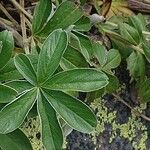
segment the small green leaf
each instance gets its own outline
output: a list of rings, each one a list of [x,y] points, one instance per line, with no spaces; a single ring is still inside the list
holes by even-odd
[[[36,32],[40,31],[46,22],[51,12],[52,7],[52,3],[51,0],[40,0],[36,7],[35,6],[34,14],[32,22],[32,30],[33,34],[36,34]]]
[[[17,93],[17,91],[10,87],[2,84],[0,84],[0,103],[6,103],[11,101],[16,97]]]
[[[86,32],[90,30],[91,28],[91,26],[90,19],[87,17],[84,16],[78,20],[75,24],[75,25],[74,29],[78,31]]]
[[[37,93],[37,90],[33,89],[24,93],[13,101],[4,107],[0,112],[0,133],[5,134],[9,133],[13,131],[19,127],[23,122],[26,116],[32,107],[35,102]]]
[[[133,50],[134,49],[130,48],[130,44],[122,43],[124,42],[117,40],[119,39],[111,38],[112,43],[112,47],[115,49],[119,50],[120,53],[122,58],[125,59],[128,57],[129,57],[130,53],[131,54]]]
[[[130,42],[134,45],[138,45],[139,44],[141,39],[139,34],[137,30],[131,26],[125,23],[121,23],[120,25],[119,23],[119,29],[120,33],[122,36],[124,38]]]
[[[43,37],[47,37],[50,33],[56,29],[63,28],[61,29],[65,29],[71,25],[72,25],[76,22],[83,16],[83,12],[79,6],[70,1],[66,1],[62,3],[58,8],[52,17],[47,23],[41,31],[37,33],[39,36]]]
[[[137,29],[138,33],[139,31],[140,36],[143,36],[142,31],[145,31],[146,29],[146,22],[144,18],[141,14],[137,14],[139,15],[130,16],[129,19],[129,24],[136,29]]]
[[[8,62],[0,71],[0,81],[5,81],[16,80],[24,78],[22,76],[18,71],[15,66],[14,62],[14,58],[11,58]],[[36,71],[37,66],[38,58],[38,57],[39,56],[30,54],[28,55],[27,55],[32,63]]]
[[[35,71],[32,64],[30,60],[27,56],[23,54],[20,54],[16,56],[14,60],[15,65],[17,69],[27,81],[34,85],[36,85],[37,82],[36,75]]]
[[[0,32],[0,41],[2,41],[2,48],[0,54],[0,69],[2,69],[4,67],[11,57],[12,51],[14,48],[14,41],[12,33],[8,31],[2,31],[4,32]]]
[[[79,91],[88,92],[100,89],[104,87],[108,84],[108,77],[103,72],[95,70],[96,69],[71,69],[73,70],[64,71],[57,74],[52,77],[45,82],[42,86],[49,89],[56,90],[74,91]]]
[[[150,63],[150,44],[147,44],[143,43],[142,45],[145,56],[149,63]]]
[[[6,82],[7,81],[19,79],[23,78],[21,74],[19,73],[14,64],[14,60],[12,57],[8,62],[0,71],[0,80],[1,82],[5,81]]]
[[[150,78],[148,79],[147,79],[140,85],[139,94],[140,97],[142,101],[148,103],[146,102],[150,102]]]
[[[106,48],[99,43],[94,42],[93,45],[93,51],[95,56],[99,62],[100,64],[100,66],[102,66],[106,63],[107,59],[107,52]]]
[[[77,67],[82,68],[84,67],[88,67],[88,64],[82,54],[76,49],[68,45],[68,46],[63,56],[63,57],[69,61],[70,62]]]
[[[87,0],[80,0],[81,5],[84,5],[85,4]]]
[[[94,102],[92,101],[98,98],[102,97],[105,91],[105,88],[102,88],[102,89],[94,91],[87,93],[87,101],[90,102]]]
[[[130,75],[135,78],[142,77],[145,75],[145,61],[143,55],[140,53],[136,53],[134,50],[129,57],[127,59],[127,68],[130,72]]]
[[[64,58],[62,58],[60,63],[60,67],[64,70],[72,69],[77,68],[76,66],[71,63],[71,62]]]
[[[109,84],[107,85],[105,89],[106,93],[111,93],[116,91],[119,87],[119,81],[117,77],[116,76],[107,74],[107,75],[109,79]]]
[[[32,147],[29,140],[21,130],[18,129],[13,132],[8,134],[0,134],[0,148],[2,148],[4,150],[32,150]]]
[[[78,32],[74,32],[74,33],[77,37],[79,40],[79,44],[80,50],[84,57],[85,57],[86,61],[90,63],[90,57],[91,59],[93,52],[93,51],[92,47],[93,49],[91,41],[88,36],[85,35]]]
[[[63,55],[66,49],[68,42],[68,40],[66,32],[60,29],[53,31],[48,37],[43,44],[39,57],[37,72],[38,83],[42,83],[43,82],[53,74],[59,65],[61,58]]]
[[[32,85],[28,82],[24,80],[13,80],[15,81],[11,81],[4,84],[16,90],[19,94],[34,87],[33,85]]]
[[[53,107],[66,122],[73,128],[79,131],[84,133],[88,133],[90,132],[96,127],[97,123],[95,116],[89,107],[87,106],[77,99],[74,98],[69,95],[66,94],[60,91],[55,91],[47,90],[45,89],[43,93],[45,97]]]
[[[46,149],[47,150],[51,149],[54,150],[58,150],[62,149],[63,142],[63,138],[62,131],[58,122],[55,110],[54,110],[50,104],[45,98],[46,97],[42,96],[39,94],[38,98],[38,102],[37,105],[38,111],[40,118],[42,126],[42,140],[43,144]]]
[[[115,49],[111,49],[110,51],[109,49],[107,56],[107,60],[105,64],[106,65],[103,65],[102,69],[106,71],[108,71],[117,67],[118,67],[121,61],[121,57],[119,51]]]

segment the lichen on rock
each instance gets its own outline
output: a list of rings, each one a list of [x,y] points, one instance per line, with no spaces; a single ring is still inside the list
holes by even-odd
[[[141,120],[141,118],[137,117],[132,111],[130,115],[131,116],[125,116],[129,118],[123,118],[127,120],[126,123],[122,122],[118,122],[118,116],[121,117],[119,114],[117,117],[117,110],[114,110],[115,106],[112,106],[114,105],[118,105],[118,102],[113,101],[113,105],[108,105],[109,101],[102,99],[96,99],[91,105],[91,107],[95,110],[98,120],[98,125],[96,129],[92,134],[93,136],[93,140],[96,146],[96,149],[104,150],[116,150],[120,149],[129,150],[135,149],[136,150],[145,150],[149,149],[146,144],[146,142],[148,139],[147,127],[146,126]],[[135,108],[137,109],[141,112],[146,108],[146,104],[141,104],[140,106]],[[126,113],[124,112],[119,112],[122,113],[122,117],[125,117],[123,113]],[[123,105],[119,107],[127,107],[122,104],[120,105]]]

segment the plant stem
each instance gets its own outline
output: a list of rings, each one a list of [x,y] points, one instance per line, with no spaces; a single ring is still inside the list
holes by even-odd
[[[32,29],[32,25],[30,21],[24,16],[25,17],[25,21],[28,26],[31,31]]]
[[[13,35],[16,40],[16,44],[20,46],[21,47],[23,47],[22,36],[14,29],[10,26],[4,22],[3,18],[1,19],[0,17],[0,27],[1,27],[10,31],[11,31]]]
[[[143,34],[148,35],[150,36],[150,32],[146,31],[142,31]]]
[[[113,37],[125,44],[129,46],[127,47],[129,47],[135,50],[136,51],[140,52],[140,53],[144,54],[143,48],[142,50],[139,46],[134,45],[131,43],[129,42],[131,41],[128,41],[120,36],[118,33],[105,29],[102,30],[108,35],[108,36]]]
[[[136,110],[132,107],[119,96],[118,95],[113,93],[112,95],[119,101],[125,105],[129,108],[130,108],[132,112],[135,112],[133,113],[137,116],[139,116],[144,119],[150,122],[150,117],[147,116],[141,113],[137,110]]]
[[[10,0],[17,9],[19,10],[28,17],[28,18],[33,19],[33,16],[30,14],[21,6],[19,4],[16,0]]]
[[[110,25],[114,27],[118,27],[118,25],[112,22],[108,21],[107,21],[104,23]],[[142,31],[143,34],[148,35],[150,36],[150,32],[146,31]]]
[[[0,8],[9,20],[13,22],[12,23],[16,26],[19,27],[19,25],[17,21],[12,17],[2,4],[0,2]]]
[[[29,49],[27,39],[26,31],[25,18],[24,14],[21,12],[20,13],[21,27],[22,31],[23,41],[24,50],[26,54],[29,54]],[[20,4],[24,9],[24,0],[20,0]]]

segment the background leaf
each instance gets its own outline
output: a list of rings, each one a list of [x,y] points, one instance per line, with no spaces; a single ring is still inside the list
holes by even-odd
[[[51,12],[52,7],[52,3],[51,0],[40,0],[36,7],[35,6],[34,14],[32,22],[32,30],[33,34],[36,34],[36,32],[40,31],[46,22]]]
[[[147,79],[140,85],[139,94],[140,97],[142,101],[148,103],[146,102],[150,102],[150,78],[148,79]]]
[[[93,42],[93,51],[94,55],[97,59],[99,62],[100,66],[102,66],[106,63],[107,59],[107,51],[105,47],[99,43]]]
[[[4,31],[0,32],[0,41],[2,41],[2,48],[0,54],[0,69],[4,67],[11,57],[12,51],[14,48],[14,41],[12,33],[8,31]]]
[[[138,32],[135,28],[131,26],[126,23],[122,23],[120,24],[119,25],[119,29],[120,33],[124,39],[128,40],[130,42],[134,45],[138,45],[140,42],[141,38]]]
[[[75,25],[74,29],[78,31],[81,31],[84,32],[82,31],[86,32],[90,30],[91,28],[91,23],[89,18],[85,16],[81,17],[74,25]]]
[[[52,17],[47,23],[41,31],[37,33],[39,36],[43,37],[47,37],[50,33],[56,29],[63,28],[61,29],[65,29],[71,25],[72,25],[80,19],[83,15],[83,13],[80,7],[72,2],[70,1],[66,1],[62,3],[58,8]]]
[[[16,130],[15,131],[8,134],[0,134],[0,147],[4,150],[32,150],[32,147],[29,141],[29,140],[21,130],[18,129]]]
[[[68,46],[63,56],[63,57],[69,61],[74,65],[77,67],[82,68],[80,67],[84,68],[82,67],[88,67],[88,64],[82,54],[76,49],[68,45]]]
[[[108,71],[117,67],[118,67],[121,61],[121,57],[119,51],[115,49],[112,49],[108,51],[107,57],[107,61],[106,62],[102,67],[103,70]]]
[[[6,103],[11,101],[16,97],[17,93],[17,91],[10,87],[2,84],[0,84],[0,103]]]
[[[133,51],[129,57],[127,59],[127,68],[130,72],[130,75],[135,78],[143,77],[145,74],[145,63],[143,55],[140,53],[136,53],[138,52]]]
[[[145,56],[148,62],[150,63],[150,44],[143,43],[142,45]]]

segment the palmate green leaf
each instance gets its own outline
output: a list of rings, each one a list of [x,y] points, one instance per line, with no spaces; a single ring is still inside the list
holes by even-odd
[[[23,122],[26,116],[32,107],[35,102],[37,94],[37,90],[36,89],[32,89],[24,93],[13,101],[5,106],[0,112],[0,133],[2,134],[6,134],[11,132],[18,128]]]
[[[121,61],[121,57],[119,51],[115,49],[112,49],[108,51],[107,57],[107,61],[106,62],[102,67],[103,70],[108,71],[117,67],[118,67]]]
[[[71,25],[72,25],[76,22],[83,16],[83,12],[79,6],[70,1],[66,1],[62,3],[58,8],[52,17],[47,23],[41,31],[36,34],[42,37],[47,37],[50,33],[56,29],[62,28],[63,29],[64,29],[70,26]]]
[[[4,150],[32,150],[32,147],[29,140],[21,130],[18,129],[13,132],[8,134],[0,134],[0,148],[2,148]]]
[[[150,78],[146,79],[140,86],[139,93],[139,97],[140,97],[142,101],[148,103],[146,102],[150,102]]]
[[[10,81],[4,84],[16,90],[19,94],[34,87],[34,86],[30,84],[30,83],[25,80],[13,80],[15,81]]]
[[[2,41],[2,46],[0,54],[0,69],[2,69],[4,67],[11,57],[12,51],[14,48],[14,41],[12,33],[8,31],[3,31],[1,32],[0,33],[0,41]]]
[[[30,59],[25,55],[24,54],[20,54],[16,56],[14,60],[15,65],[17,69],[27,81],[34,85],[36,85],[37,81],[36,74],[32,64],[31,63]]]
[[[50,15],[52,7],[52,3],[51,0],[40,0],[36,7],[35,6],[34,14],[32,22],[32,30],[33,34],[36,34],[36,32],[40,31],[46,22],[48,18]]]
[[[16,97],[17,93],[18,92],[14,89],[8,86],[1,84],[0,85],[0,103],[6,103],[11,101]]]
[[[44,81],[53,74],[59,65],[61,58],[65,51],[68,43],[68,40],[66,32],[60,29],[59,29],[57,30],[56,30],[50,34],[43,44],[39,57],[37,72],[38,83],[42,83]]]
[[[129,71],[131,76],[135,78],[137,78],[145,76],[145,61],[143,55],[141,53],[133,51],[129,57],[127,59],[127,68]]]
[[[95,116],[89,107],[87,106],[83,103],[77,99],[60,91],[56,91],[48,90],[44,89],[43,91],[44,91],[43,93],[45,97],[53,107],[66,122],[73,128],[79,131],[84,133],[88,133],[90,132],[96,127],[97,123]]]
[[[46,149],[47,150],[58,150],[62,149],[63,141],[63,136],[62,131],[58,122],[55,110],[53,108],[50,104],[45,98],[46,97],[42,96],[41,95],[39,92],[37,106],[39,117],[40,115],[40,119],[42,126],[42,140],[43,144]]]
[[[140,42],[141,38],[137,30],[131,26],[125,23],[121,23],[120,25],[119,23],[119,29],[120,33],[122,36],[124,38],[130,42],[134,45],[138,45]]]
[[[74,91],[79,91],[88,92],[100,89],[104,87],[108,84],[108,77],[103,72],[95,70],[96,69],[71,69],[73,70],[64,71],[57,74],[47,80],[42,86],[45,88],[53,90],[57,90]]]

